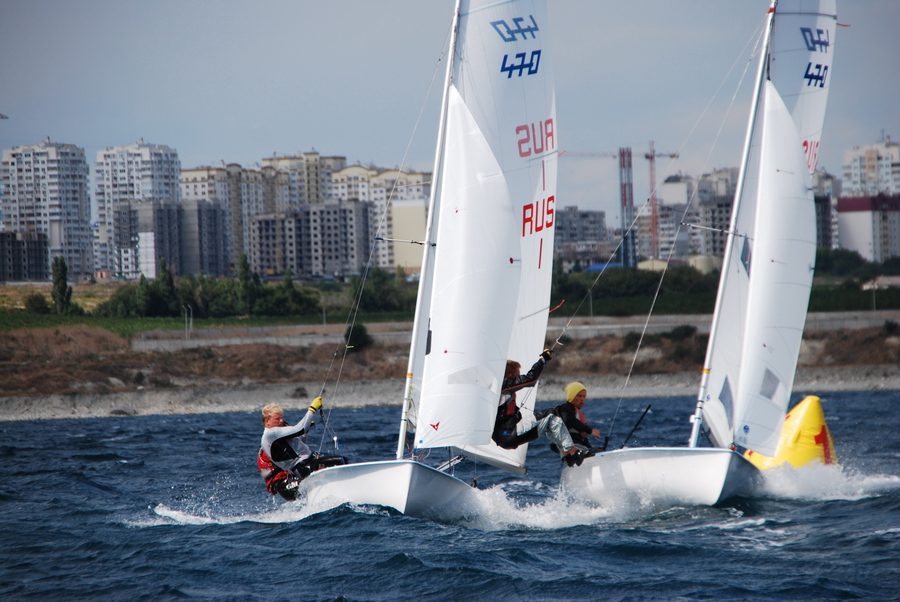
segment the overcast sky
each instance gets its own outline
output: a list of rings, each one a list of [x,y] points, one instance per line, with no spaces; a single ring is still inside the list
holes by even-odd
[[[0,2],[0,114],[0,148],[51,140],[84,147],[92,172],[98,150],[143,140],[176,148],[184,169],[226,161],[250,166],[265,157],[314,150],[324,155],[345,155],[349,163],[431,170],[443,67],[437,64],[446,41],[453,0],[226,1],[214,0],[7,0]],[[554,43],[560,148],[571,153],[610,152],[627,145],[634,149],[635,203],[649,196],[648,162],[643,157],[653,139],[658,152],[680,152],[679,160],[657,159],[658,179],[677,171],[696,176],[713,168],[738,165],[750,94],[749,82],[735,92],[767,9],[767,0],[551,0],[549,9]],[[829,104],[819,164],[838,176],[845,148],[881,141],[883,133],[900,141],[900,35],[900,0],[838,0],[838,27]],[[617,170],[613,159],[565,157],[560,161],[560,204],[607,210],[608,225],[617,224]]]

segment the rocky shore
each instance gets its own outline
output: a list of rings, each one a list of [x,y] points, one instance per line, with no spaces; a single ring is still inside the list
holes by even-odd
[[[0,421],[82,418],[124,416],[195,414],[258,411],[265,403],[276,402],[288,410],[303,410],[320,389],[322,383],[295,383],[291,384],[256,385],[201,388],[178,388],[110,393],[80,393],[59,395],[7,397],[0,399]],[[559,375],[544,378],[538,396],[538,401],[560,401],[565,384],[578,379],[586,385],[591,399],[646,398],[666,396],[696,396],[700,376],[693,372],[634,375],[626,382],[625,377],[613,375],[575,376],[569,378]],[[853,366],[799,369],[793,390],[797,393],[822,395],[836,391],[900,390],[900,366],[893,365]],[[388,380],[346,381],[339,383],[337,390],[326,390],[326,405],[337,408],[351,408],[399,405],[403,382],[399,379]]]

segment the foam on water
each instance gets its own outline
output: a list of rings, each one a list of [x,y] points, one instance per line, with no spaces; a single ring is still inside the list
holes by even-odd
[[[900,477],[893,475],[866,475],[853,470],[845,470],[839,465],[810,464],[796,469],[788,465],[763,471],[764,481],[760,492],[760,496],[781,499],[815,501],[836,500],[856,500],[877,496],[885,492],[900,489]]]

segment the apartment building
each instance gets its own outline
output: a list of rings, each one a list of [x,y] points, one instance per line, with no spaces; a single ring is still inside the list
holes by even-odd
[[[52,261],[57,257],[63,257],[67,263],[69,277],[74,280],[89,277],[93,272],[93,259],[90,214],[89,170],[83,149],[71,144],[48,141],[4,149],[0,166],[0,179],[3,191],[0,200],[1,230],[10,233],[37,233],[45,237],[18,237],[19,242],[29,241],[27,247],[32,250],[35,240],[46,240],[47,252],[40,255],[46,263],[47,274],[51,272]],[[40,273],[28,268],[27,273],[33,275]]]
[[[837,208],[841,247],[858,253],[867,261],[879,263],[893,257],[900,257],[900,194],[890,196],[885,193],[870,197],[842,197],[837,200]]]
[[[319,203],[304,205],[292,211],[254,216],[251,221],[250,262],[251,270],[267,277],[278,277],[289,269],[294,276],[306,278],[332,277],[341,278],[360,272],[370,260],[370,204],[355,200],[345,200],[328,199]]]
[[[119,277],[134,273],[135,258],[140,252],[138,247],[120,248],[117,243],[136,245],[140,243],[140,238],[131,238],[133,231],[121,236],[116,235],[114,213],[117,203],[148,202],[158,204],[176,204],[180,202],[180,161],[176,150],[164,145],[149,144],[141,140],[130,145],[110,147],[98,152],[95,170],[97,221],[94,243],[95,268],[99,271],[110,271]],[[173,269],[179,265],[170,259]]]
[[[32,231],[23,232],[0,231],[0,282],[21,281],[49,281],[52,277],[52,266],[48,266],[49,247],[46,233]]]
[[[612,246],[605,221],[605,211],[591,210],[583,210],[576,206],[565,206],[555,212],[554,235],[554,254],[556,259],[563,262],[563,269],[568,271],[578,267],[584,269],[593,264],[608,262],[612,253]]]
[[[890,196],[900,194],[900,144],[891,141],[890,137],[886,136],[878,143],[853,147],[844,151],[842,168],[843,176],[841,197],[872,197],[882,194]]]
[[[116,254],[117,275],[126,279],[138,279],[143,276],[151,280],[157,278],[160,258],[165,258],[168,265],[174,273],[180,273],[181,259],[181,236],[179,214],[181,208],[178,203],[167,201],[139,200],[134,199],[115,203],[113,211],[113,231],[115,235],[114,246]]]
[[[422,246],[409,241],[421,241],[425,235],[428,203],[431,192],[431,173],[406,171],[353,165],[333,173],[332,196],[336,199],[346,200],[357,199],[371,204],[371,239],[375,241],[372,265],[386,269],[401,267],[410,272],[418,272],[421,266]]]

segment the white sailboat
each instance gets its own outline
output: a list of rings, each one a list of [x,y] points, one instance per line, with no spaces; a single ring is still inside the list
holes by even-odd
[[[396,459],[334,467],[315,472],[300,485],[308,501],[319,505],[348,503],[387,506],[416,517],[451,518],[467,513],[473,487],[420,459],[431,448],[449,448],[516,473],[523,473],[527,445],[511,451],[499,448],[490,440],[507,358],[529,365],[542,351],[546,334],[552,268],[557,152],[555,104],[545,2],[539,1],[460,0],[456,8],[438,138],[429,213]],[[414,457],[407,454],[407,433],[415,416]],[[533,392],[525,409],[534,409]]]
[[[813,276],[816,242],[815,209],[811,181],[823,123],[831,69],[836,22],[835,0],[772,0],[768,14],[755,91],[718,294],[691,435],[687,447],[619,449],[587,458],[581,466],[563,469],[561,484],[573,496],[598,503],[629,502],[662,504],[713,505],[735,495],[751,495],[761,475],[739,452],[749,450],[769,456],[774,455],[792,389]],[[701,432],[706,435],[712,447],[698,447]]]

